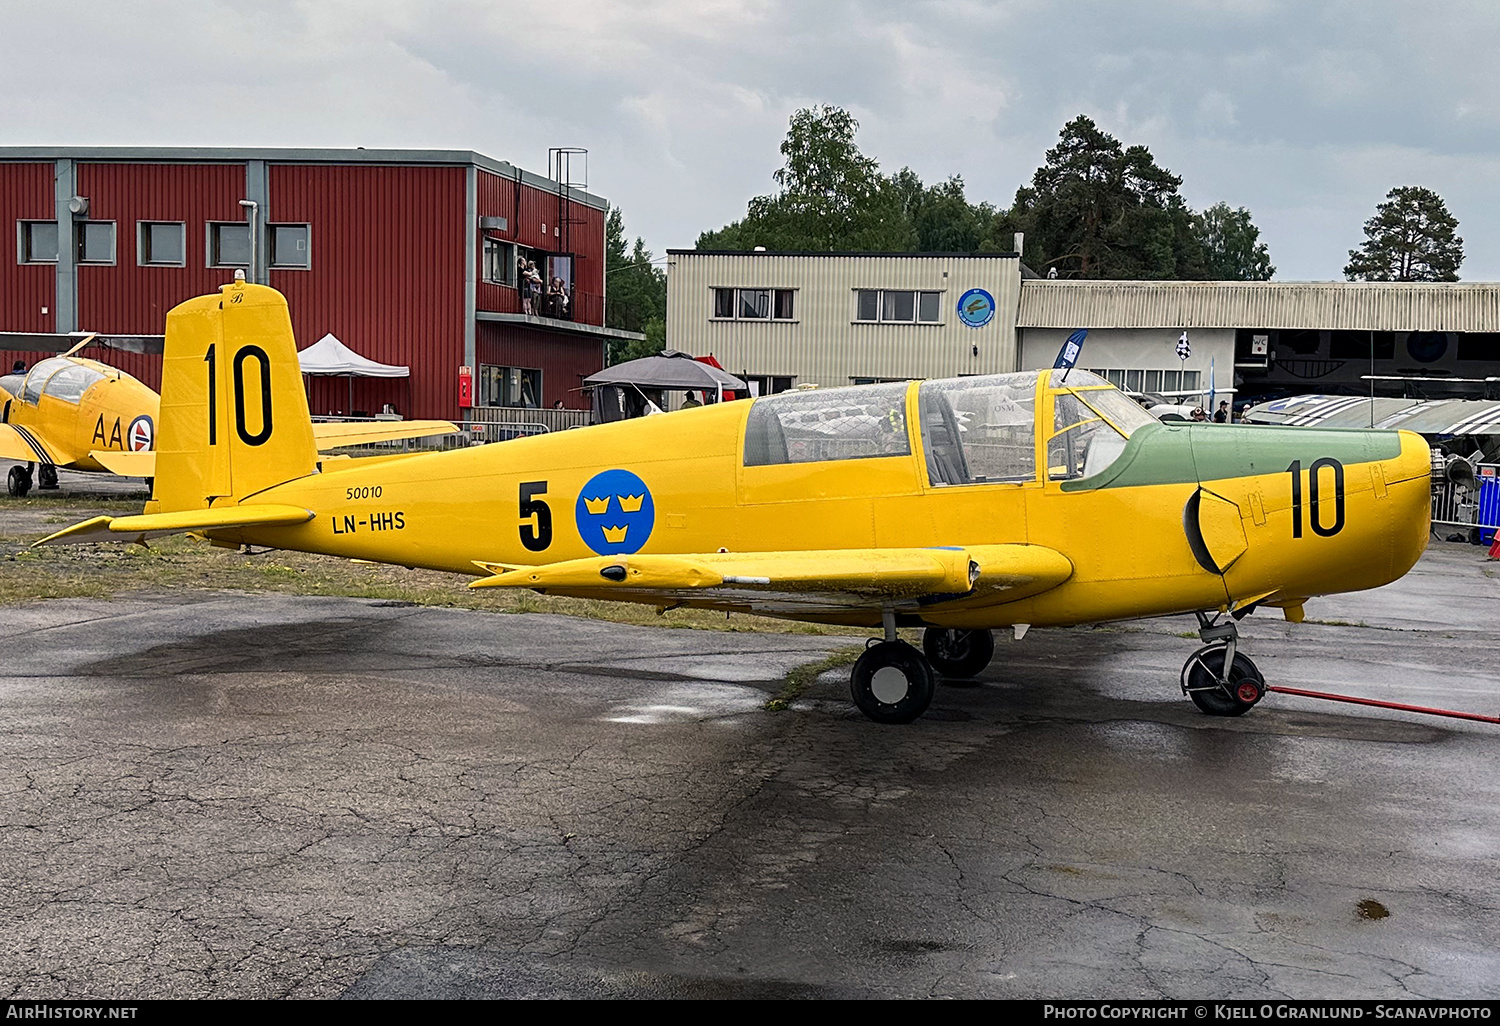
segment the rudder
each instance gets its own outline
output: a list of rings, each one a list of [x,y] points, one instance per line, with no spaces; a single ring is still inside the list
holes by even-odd
[[[237,503],[265,488],[316,472],[317,452],[286,301],[275,289],[238,281],[220,288],[220,294],[196,298],[176,306],[167,316],[154,496],[147,512],[163,512]]]

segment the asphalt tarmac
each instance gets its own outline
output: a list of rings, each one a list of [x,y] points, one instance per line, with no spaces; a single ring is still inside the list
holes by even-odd
[[[1500,996],[1500,727],[1272,696],[1242,719],[1207,718],[1177,692],[1179,666],[1198,644],[1190,618],[1006,637],[976,687],[943,686],[929,715],[907,727],[878,727],[851,709],[844,670],[824,674],[788,712],[765,711],[787,672],[858,639],[639,628],[541,615],[494,615],[366,600],[199,593],[0,607],[0,747],[0,996],[29,998],[268,997],[820,997],[1395,998]],[[1274,683],[1500,714],[1500,583],[1478,547],[1438,544],[1407,579],[1380,592],[1312,602],[1300,627],[1259,613],[1245,621],[1245,648]]]

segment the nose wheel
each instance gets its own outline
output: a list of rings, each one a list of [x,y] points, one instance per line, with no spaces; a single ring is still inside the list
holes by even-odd
[[[1192,655],[1184,665],[1181,678],[1181,689],[1203,713],[1219,716],[1241,716],[1260,701],[1266,690],[1264,678],[1252,660],[1237,650],[1238,634],[1236,624],[1231,620],[1221,624],[1214,623],[1204,613],[1198,613],[1201,637],[1207,644]]]

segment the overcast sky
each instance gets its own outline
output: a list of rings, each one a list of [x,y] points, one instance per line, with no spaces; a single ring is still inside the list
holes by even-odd
[[[342,146],[472,149],[544,174],[549,146],[589,149],[589,188],[621,207],[628,231],[656,251],[693,245],[699,232],[741,217],[751,195],[770,192],[789,113],[820,102],[849,108],[860,121],[859,146],[889,173],[907,164],[929,182],[960,173],[971,198],[1006,207],[1070,118],[1084,112],[1124,143],[1147,145],[1161,165],[1184,177],[1183,194],[1196,209],[1221,200],[1251,209],[1282,280],[1336,280],[1375,205],[1396,185],[1423,185],[1444,196],[1466,242],[1464,280],[1500,280],[1500,74],[1500,5],[1476,0],[1428,4],[1382,0],[1138,0],[1132,3],[1028,0],[896,2],[502,0],[295,0],[175,3],[0,0],[0,144]]]

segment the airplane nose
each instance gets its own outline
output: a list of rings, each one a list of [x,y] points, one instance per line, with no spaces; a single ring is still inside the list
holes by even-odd
[[[1413,567],[1426,547],[1431,535],[1431,450],[1426,440],[1414,432],[1400,431],[1401,449],[1398,457],[1383,462],[1377,469],[1386,479],[1386,487],[1393,501],[1389,535],[1390,580],[1395,580]]]

